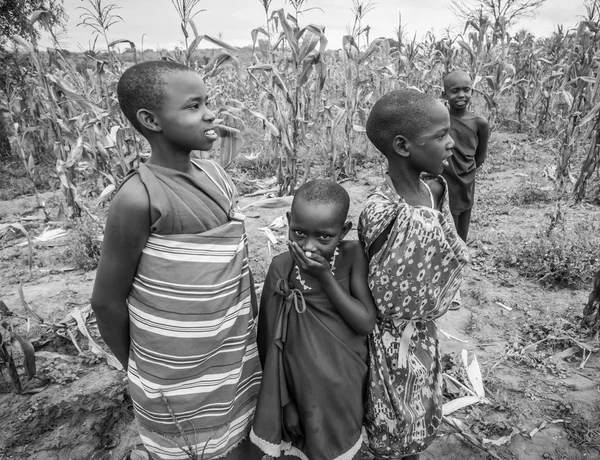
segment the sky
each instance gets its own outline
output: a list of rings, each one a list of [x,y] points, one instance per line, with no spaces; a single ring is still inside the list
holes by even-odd
[[[172,49],[183,44],[183,37],[178,16],[171,0],[112,0],[118,8],[112,11],[123,19],[108,30],[108,41],[123,39],[133,41],[138,49]],[[454,34],[462,32],[460,23],[450,10],[447,0],[376,0],[372,2],[374,8],[366,15],[363,24],[371,27],[370,38],[381,37],[393,37],[398,26],[400,12],[402,23],[411,39],[415,33],[419,41],[429,30],[440,38],[445,29],[450,29]],[[252,44],[251,30],[265,26],[266,20],[262,3],[258,0],[200,0],[196,8],[206,10],[195,15],[194,21],[200,34],[220,38],[235,47]],[[532,17],[524,19],[513,27],[513,32],[524,27],[537,37],[550,35],[560,23],[567,29],[575,26],[585,13],[584,0],[547,0]],[[318,8],[304,14],[300,20],[301,27],[311,23],[325,26],[329,49],[341,48],[341,41],[353,19],[352,0],[308,0],[304,6]],[[61,36],[63,48],[74,50],[89,49],[95,37],[91,28],[78,25],[81,21],[82,7],[90,8],[90,0],[64,0],[65,10],[69,17],[66,33]],[[282,0],[272,0],[271,11],[285,7],[286,11],[292,11],[291,7]],[[105,48],[104,38],[99,37],[96,48]],[[41,46],[50,46],[48,39],[42,39]],[[199,48],[210,47],[209,42],[202,42]],[[102,5],[110,4],[111,0],[103,0]]]

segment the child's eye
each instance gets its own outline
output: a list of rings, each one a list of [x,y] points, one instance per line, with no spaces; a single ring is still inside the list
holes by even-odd
[[[201,106],[197,103],[193,103],[195,104],[190,105],[190,108],[198,109]]]
[[[303,232],[299,230],[292,230],[293,234],[299,237],[303,237],[304,236],[304,232]]]
[[[321,235],[319,238],[324,241],[328,241],[333,237],[330,235]]]

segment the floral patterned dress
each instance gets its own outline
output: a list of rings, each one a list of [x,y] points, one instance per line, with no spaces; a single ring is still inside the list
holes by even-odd
[[[379,458],[394,458],[421,453],[433,441],[441,421],[442,399],[442,375],[436,319],[447,311],[462,279],[461,272],[468,259],[467,247],[456,232],[448,205],[448,195],[445,181],[438,175],[429,178],[441,182],[445,189],[440,211],[430,207],[408,205],[396,192],[389,175],[384,185],[369,197],[359,220],[358,232],[367,252],[376,239],[391,226],[391,230],[384,245],[371,259],[369,265],[369,285],[376,303],[378,318],[374,331],[369,339],[369,361],[368,392],[365,410],[365,427],[367,431],[369,450]]]

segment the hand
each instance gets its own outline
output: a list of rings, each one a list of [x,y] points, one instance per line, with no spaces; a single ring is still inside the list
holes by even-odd
[[[304,435],[300,420],[299,414],[296,405],[292,402],[290,402],[284,406],[283,411],[283,422],[286,432],[290,435],[298,437],[298,436],[303,437]]]
[[[309,275],[319,279],[328,272],[331,272],[331,268],[329,262],[319,254],[312,252],[304,252],[296,242],[288,242],[288,246],[295,263],[296,263],[301,271],[306,273]]]

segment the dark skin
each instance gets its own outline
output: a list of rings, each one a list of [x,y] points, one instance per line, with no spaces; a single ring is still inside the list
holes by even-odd
[[[471,78],[466,72],[460,71],[456,71],[447,75],[444,81],[444,90],[441,95],[448,101],[449,112],[452,118],[460,119],[467,124],[472,127],[477,134],[478,144],[475,155],[475,162],[477,169],[483,164],[486,158],[489,136],[489,124],[485,118],[474,114],[468,111],[467,108],[471,100],[473,91]]]
[[[115,196],[108,213],[101,255],[91,300],[91,304],[97,318],[99,330],[105,342],[126,370],[128,366],[130,339],[127,300],[143,249],[149,237],[151,228],[150,205],[146,189],[137,175],[127,181]],[[187,173],[195,174],[190,160],[192,150],[209,150],[217,137],[214,130],[215,115],[206,107],[207,97],[203,82],[197,74],[191,71],[165,75],[165,97],[160,112],[140,109],[137,114],[138,120],[142,126],[142,133],[150,143],[152,154],[148,162]]]
[[[399,196],[403,198],[406,203],[412,206],[432,207],[429,192],[420,177],[423,172],[438,175],[442,174],[445,163],[452,154],[454,143],[449,134],[450,122],[448,112],[442,104],[438,103],[437,107],[432,112],[430,123],[418,134],[412,138],[397,134],[384,154],[388,160],[388,173]],[[442,184],[434,179],[427,183],[432,193],[436,209],[439,209],[440,203],[444,193],[444,188]],[[391,229],[391,226],[376,239],[369,249],[369,260],[383,247]]]
[[[351,222],[344,222],[346,216],[340,216],[336,205],[316,205],[295,200],[291,213],[287,214],[290,230],[288,247],[294,261],[302,273],[307,274],[316,279],[342,317],[355,332],[366,336],[374,329],[376,318],[376,309],[367,282],[368,262],[361,244],[357,241],[340,241],[352,227]],[[338,270],[347,270],[350,274],[350,292],[345,291],[336,279],[331,270],[330,261],[337,246],[342,258],[353,261],[350,267],[339,267]],[[292,436],[304,436],[301,421],[296,404],[292,401],[283,408],[284,427]]]
[[[467,109],[473,95],[472,81],[469,75],[463,71],[453,71],[444,78],[444,89],[442,96],[447,100],[449,112],[452,119],[459,119],[464,123],[471,127],[477,136],[477,146],[474,158],[476,168],[481,167],[486,159],[489,136],[489,124],[485,118],[471,113]],[[471,215],[470,210],[459,214],[453,214],[455,226],[460,237],[465,241],[467,239]]]
[[[394,185],[396,192],[411,206],[431,207],[431,200],[429,192],[420,177],[423,172],[438,175],[442,174],[445,163],[452,154],[454,143],[449,134],[450,122],[448,112],[440,102],[432,111],[429,124],[418,134],[412,138],[399,134],[395,137],[386,152],[383,152],[388,160],[388,173]],[[443,185],[434,179],[427,183],[433,197],[434,207],[439,210],[444,191]],[[375,241],[369,249],[369,260],[373,257],[384,245],[391,229],[391,225]],[[402,457],[403,460],[419,460],[421,456],[418,454]]]

